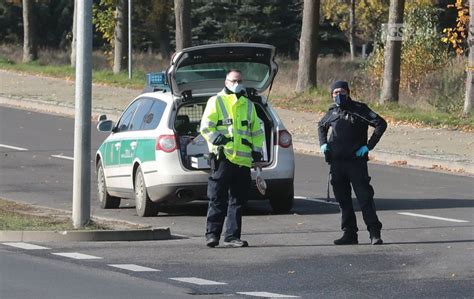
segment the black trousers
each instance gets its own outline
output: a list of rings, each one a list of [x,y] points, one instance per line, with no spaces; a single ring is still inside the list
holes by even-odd
[[[207,193],[209,201],[207,216],[206,238],[213,237],[219,239],[222,232],[225,218],[227,216],[225,236],[223,240],[228,241],[235,238],[240,239],[241,235],[243,205],[247,202],[251,185],[251,179],[250,168],[246,167],[241,167],[230,162],[226,159],[220,161],[217,170],[213,172],[208,181],[208,186]]]
[[[380,232],[382,225],[377,216],[374,200],[374,190],[370,183],[371,178],[368,173],[367,161],[361,158],[360,159],[331,161],[331,183],[333,187],[334,195],[340,206],[342,219],[341,220],[341,229],[346,232],[353,233],[358,232],[357,222],[351,197],[351,184],[357,198],[363,217],[365,223],[369,232]]]

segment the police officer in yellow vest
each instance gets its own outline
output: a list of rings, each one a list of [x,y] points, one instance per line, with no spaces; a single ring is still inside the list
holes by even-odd
[[[245,89],[242,84],[242,73],[238,70],[232,70],[227,73],[224,89],[215,96],[210,98],[203,114],[200,129],[201,133],[207,141],[211,155],[211,166],[212,172],[209,178],[207,194],[209,199],[209,203],[207,215],[206,242],[207,247],[214,247],[218,245],[224,224],[225,217],[227,214],[226,228],[224,238],[224,245],[235,247],[248,247],[248,242],[241,240],[242,209],[248,198],[251,185],[251,179],[250,168],[253,161],[260,161],[262,157],[262,149],[264,138],[264,133],[259,122],[254,105],[246,96]]]

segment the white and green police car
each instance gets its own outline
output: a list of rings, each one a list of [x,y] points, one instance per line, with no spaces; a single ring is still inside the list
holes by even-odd
[[[244,43],[231,43],[198,46],[185,49],[175,54],[166,72],[147,74],[147,89],[127,106],[116,124],[102,114],[97,127],[99,131],[111,131],[109,135],[97,151],[96,162],[99,201],[102,208],[118,208],[122,198],[130,198],[135,200],[136,210],[139,216],[149,216],[156,215],[161,205],[177,204],[206,198],[207,183],[210,171],[205,156],[208,152],[207,144],[199,132],[200,122],[207,100],[222,89],[227,71],[231,69],[241,69],[249,99],[255,103],[258,116],[264,128],[266,137],[264,148],[263,176],[267,184],[266,197],[260,196],[255,187],[251,198],[260,199],[269,199],[273,211],[277,213],[285,213],[291,210],[294,198],[294,155],[291,136],[286,129],[275,111],[261,93],[270,87],[277,72],[278,68],[274,60],[275,48],[271,45]],[[252,170],[253,180],[255,175]]]

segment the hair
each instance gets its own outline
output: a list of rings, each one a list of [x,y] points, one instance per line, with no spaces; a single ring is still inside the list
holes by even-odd
[[[242,71],[241,71],[237,69],[232,69],[228,71],[226,75],[226,77],[232,72],[236,72],[242,75]]]

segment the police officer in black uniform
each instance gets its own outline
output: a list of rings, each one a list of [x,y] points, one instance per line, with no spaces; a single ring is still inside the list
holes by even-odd
[[[363,215],[363,218],[369,232],[371,244],[376,245],[382,244],[381,233],[382,224],[377,217],[374,199],[374,190],[370,183],[367,165],[369,150],[373,149],[380,139],[387,127],[386,121],[370,109],[366,104],[354,101],[350,98],[350,91],[348,83],[344,81],[337,81],[332,84],[331,89],[332,96],[335,102],[319,123],[318,129],[321,151],[330,165],[331,179],[334,195],[340,206],[342,216],[341,227],[343,231],[343,236],[333,242],[337,245],[358,244],[357,223],[351,197],[351,183]],[[368,125],[376,128],[368,141]],[[332,131],[328,141],[327,136],[330,127]]]

